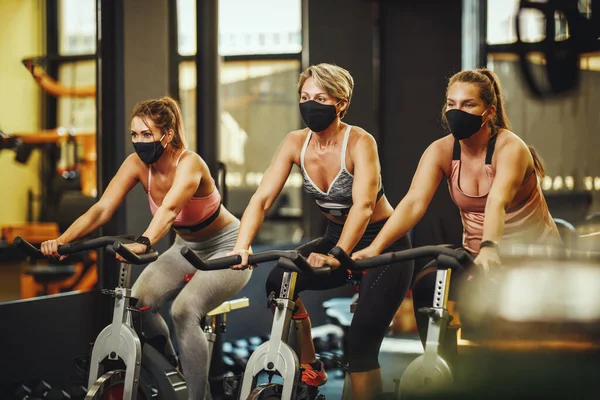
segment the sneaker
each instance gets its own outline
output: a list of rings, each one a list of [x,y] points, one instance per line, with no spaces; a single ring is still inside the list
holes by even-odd
[[[321,366],[320,371],[316,370],[309,364],[301,364],[304,369],[302,373],[302,382],[310,386],[321,386],[325,384],[328,379],[323,363],[320,360],[319,362]]]

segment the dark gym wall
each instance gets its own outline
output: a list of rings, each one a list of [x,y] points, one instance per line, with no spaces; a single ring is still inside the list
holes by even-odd
[[[311,65],[323,62],[336,64],[348,70],[354,78],[355,87],[349,110],[345,118],[346,123],[359,126],[371,133],[377,138],[378,132],[376,105],[377,88],[374,79],[374,55],[377,50],[374,46],[374,34],[376,30],[376,2],[360,0],[308,0],[308,40],[309,61]]]
[[[308,0],[309,63],[329,62],[337,64],[349,70],[355,81],[355,88],[351,105],[345,121],[363,127],[377,139],[386,194],[394,207],[407,191],[422,153],[431,142],[444,135],[440,120],[441,109],[444,102],[447,78],[461,69],[461,34],[462,0],[431,0],[424,2],[388,0],[375,1],[359,0]],[[414,231],[416,245],[442,242],[460,244],[461,228],[458,211],[450,199],[446,185],[442,182],[426,216]],[[318,223],[317,215],[310,222]]]
[[[375,81],[374,56],[377,50],[374,37],[377,31],[376,18],[377,2],[362,0],[304,0],[308,3],[305,9],[304,38],[303,52],[308,54],[308,65],[303,65],[303,68],[323,62],[335,64],[348,70],[353,77],[355,86],[349,110],[344,119],[347,123],[361,127],[377,138],[379,134],[377,109],[376,111],[378,86]],[[309,237],[317,237],[323,234],[325,226],[324,219],[311,198],[305,195],[303,201],[306,231]]]
[[[381,31],[381,127],[380,151],[386,194],[395,207],[408,190],[421,155],[430,143],[446,134],[441,125],[441,110],[444,103],[447,80],[453,73],[461,70],[461,0],[431,0],[422,2],[382,0],[380,13]],[[449,243],[461,244],[461,228],[458,210],[450,198],[445,180],[443,180],[424,218],[414,230],[414,245]]]

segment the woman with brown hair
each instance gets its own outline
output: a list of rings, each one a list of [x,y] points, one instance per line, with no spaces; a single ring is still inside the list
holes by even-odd
[[[483,69],[460,71],[449,79],[442,119],[452,133],[430,144],[422,156],[408,191],[371,245],[352,255],[355,260],[377,255],[398,238],[403,236],[418,223],[425,213],[442,178],[446,178],[452,199],[459,208],[463,226],[463,247],[476,257],[475,264],[486,270],[501,265],[498,247],[499,241],[513,241],[521,243],[560,242],[558,230],[550,214],[538,180],[546,174],[536,151],[510,130],[499,81],[493,71]],[[435,265],[425,267],[417,276],[413,291],[415,310],[431,306],[435,281]],[[427,315],[415,312],[421,340],[425,343],[428,319]],[[452,280],[457,277],[468,274],[452,274]]]
[[[136,184],[141,183],[148,195],[148,201],[153,217],[147,229],[128,248],[136,254],[145,253],[173,228],[177,234],[173,245],[145,268],[133,286],[131,295],[139,300],[136,306],[150,306],[152,311],[143,313],[143,334],[146,339],[166,340],[165,349],[157,349],[163,352],[176,364],[176,358],[166,323],[157,311],[161,304],[177,295],[171,309],[180,351],[181,365],[185,374],[190,399],[204,399],[208,376],[208,343],[200,325],[201,320],[210,311],[242,289],[250,278],[250,271],[238,272],[229,270],[205,272],[198,271],[186,261],[180,253],[182,246],[190,247],[203,259],[223,257],[234,248],[240,222],[221,203],[221,197],[207,165],[199,155],[187,149],[179,104],[169,96],[160,99],[145,101],[135,106],[131,121],[131,137],[136,154],[129,155],[109,184],[99,201],[73,223],[59,238],[42,243],[41,250],[47,256],[58,257],[57,245],[71,242],[92,232],[110,219],[127,194]],[[194,272],[193,277],[182,290],[185,276]]]

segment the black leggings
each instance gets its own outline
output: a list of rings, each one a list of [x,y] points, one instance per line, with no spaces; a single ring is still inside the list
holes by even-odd
[[[359,299],[348,334],[347,343],[347,359],[350,372],[364,372],[379,369],[378,356],[381,343],[392,319],[410,287],[414,266],[414,261],[406,261],[369,270],[361,279]],[[347,283],[348,272],[346,267],[342,266],[326,277],[317,277],[305,274],[298,274],[296,284],[296,295],[305,290],[325,290],[339,287]],[[296,249],[305,257],[313,253],[327,254],[336,244],[341,234],[343,226],[329,221],[324,237],[310,242]],[[279,294],[284,271],[276,265],[269,275],[266,284],[267,296],[272,292]],[[364,248],[370,244],[386,222],[384,220],[369,225],[354,251]],[[410,240],[405,235],[389,247],[385,252],[397,251],[411,248]]]

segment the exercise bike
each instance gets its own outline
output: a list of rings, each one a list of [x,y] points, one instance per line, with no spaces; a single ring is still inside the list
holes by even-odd
[[[327,275],[330,271],[329,267],[313,269],[303,256],[296,251],[269,251],[249,256],[248,264],[257,264],[272,261],[279,261],[279,265],[285,269],[279,297],[275,297],[275,292],[269,296],[268,305],[274,307],[274,316],[270,339],[258,347],[249,358],[242,379],[237,399],[250,400],[325,400],[324,395],[318,393],[318,388],[306,385],[301,380],[301,370],[299,362],[302,334],[300,321],[293,320],[292,316],[295,305],[293,300],[294,296],[297,273]],[[190,248],[182,247],[181,254],[195,267],[203,271],[226,269],[241,262],[241,257],[237,255],[206,261],[201,260]],[[258,376],[262,372],[266,372],[269,377],[268,383],[257,385]],[[283,378],[283,383],[272,383],[272,377],[277,374]]]
[[[136,299],[131,297],[130,280],[131,264],[144,264],[154,261],[158,256],[158,252],[154,250],[149,253],[141,255],[134,254],[123,245],[124,241],[131,244],[133,237],[127,236],[112,237],[108,236],[59,246],[58,253],[64,255],[101,248],[105,248],[111,253],[119,253],[128,262],[121,264],[118,287],[113,290],[102,290],[103,294],[111,295],[115,300],[112,323],[101,331],[94,344],[91,357],[86,400],[137,399],[186,400],[188,396],[187,387],[183,375],[168,358],[148,343],[146,338],[139,336],[134,328],[132,313],[149,311],[149,307],[135,308]],[[217,336],[224,328],[224,323],[217,329],[216,318],[232,310],[247,307],[249,303],[248,299],[244,298],[222,304],[208,314],[204,328],[209,344],[209,357],[212,353],[213,346]],[[18,236],[13,242],[31,257],[40,259],[44,258],[40,250]],[[187,276],[185,282],[192,278]]]
[[[396,399],[405,399],[413,395],[423,395],[442,390],[449,387],[454,381],[453,373],[448,363],[441,354],[441,349],[444,342],[450,318],[447,307],[447,303],[451,273],[453,269],[459,270],[470,266],[474,259],[463,249],[452,249],[445,246],[424,246],[416,248],[387,253],[371,258],[355,261],[338,246],[329,252],[345,266],[354,271],[359,271],[390,264],[396,262],[428,257],[434,257],[437,262],[436,284],[433,296],[433,307],[418,310],[429,315],[429,322],[425,350],[424,354],[420,356],[409,364],[400,379],[396,381]],[[347,373],[342,399],[347,400],[351,399],[348,375]]]

